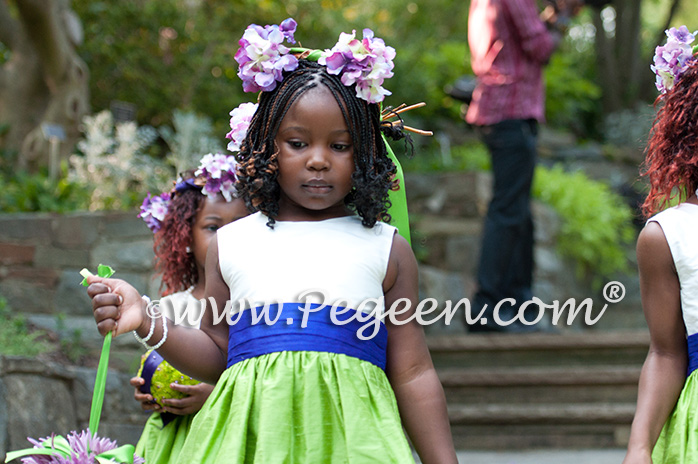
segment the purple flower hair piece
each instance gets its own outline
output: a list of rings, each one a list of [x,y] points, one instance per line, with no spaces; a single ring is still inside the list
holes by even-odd
[[[385,45],[382,39],[374,37],[373,31],[369,29],[363,29],[363,40],[356,39],[356,30],[351,34],[341,33],[337,44],[330,50],[325,50],[317,62],[326,66],[329,73],[336,75],[342,73],[341,79],[343,83],[348,86],[356,84],[356,96],[372,103],[381,102],[390,92],[382,87],[384,80],[393,76],[394,60],[396,54],[394,48]]]
[[[200,176],[204,178],[206,182],[203,188],[202,192],[210,198],[215,197],[218,193],[222,194],[227,201],[231,201],[237,194],[235,183],[237,179],[237,175],[236,171],[238,165],[235,159],[232,155],[218,154],[209,154],[204,156],[201,160],[199,168],[195,173],[196,176]]]
[[[230,122],[231,131],[226,134],[226,138],[232,141],[227,145],[227,149],[232,152],[240,151],[241,145],[245,138],[252,119],[259,105],[255,103],[243,103],[230,112],[231,117]]]
[[[247,92],[272,91],[283,78],[282,71],[294,71],[298,65],[298,59],[289,53],[289,49],[281,43],[285,41],[295,45],[294,35],[297,24],[292,18],[288,18],[279,25],[269,25],[262,27],[255,24],[248,26],[239,42],[240,47],[234,57],[239,65],[238,76],[243,80],[243,90]]]
[[[651,70],[656,74],[656,88],[663,94],[672,89],[676,82],[689,66],[697,60],[694,54],[697,48],[690,45],[694,42],[697,32],[691,33],[684,24],[679,29],[672,28],[665,31],[668,38],[667,43],[663,46],[656,47],[653,62],[654,64],[650,66]]]
[[[137,215],[144,220],[150,230],[154,233],[160,230],[162,222],[166,216],[171,197],[170,193],[165,192],[157,196],[151,197],[151,193],[148,193],[140,207],[140,213]]]

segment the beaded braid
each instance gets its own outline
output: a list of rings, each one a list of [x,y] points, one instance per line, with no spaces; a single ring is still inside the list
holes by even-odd
[[[347,87],[342,83],[339,76],[329,74],[325,67],[302,58],[297,69],[284,75],[284,79],[273,91],[260,93],[259,106],[252,120],[246,137],[237,156],[240,166],[237,188],[249,208],[262,211],[268,218],[268,225],[273,228],[278,211],[280,192],[277,180],[278,172],[278,148],[274,141],[282,120],[293,103],[306,91],[319,85],[326,85],[339,105],[351,134],[354,151],[354,171],[352,175],[353,187],[345,199],[345,204],[360,216],[365,227],[373,227],[378,220],[389,222],[391,218],[387,211],[390,206],[388,191],[395,186],[394,176],[396,172],[395,164],[388,158],[385,144],[381,136],[380,111],[378,104],[371,104],[355,96],[355,86]]]

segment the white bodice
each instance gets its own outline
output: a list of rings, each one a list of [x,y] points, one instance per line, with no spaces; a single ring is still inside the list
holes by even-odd
[[[683,203],[677,206],[667,209],[657,214],[648,220],[656,222],[661,226],[668,243],[679,278],[682,313],[686,329],[689,336],[698,332],[698,205]]]
[[[358,309],[358,305],[370,299],[383,299],[382,285],[387,269],[395,227],[379,222],[372,228],[363,227],[358,216],[350,216],[318,221],[277,221],[273,229],[267,226],[267,217],[259,212],[225,226],[217,231],[219,262],[222,276],[230,289],[230,298],[234,303],[244,299],[244,308],[277,303],[322,303]],[[361,310],[372,311],[377,305],[381,315],[385,306],[381,303],[365,305]],[[233,312],[240,309],[240,305],[234,305]]]

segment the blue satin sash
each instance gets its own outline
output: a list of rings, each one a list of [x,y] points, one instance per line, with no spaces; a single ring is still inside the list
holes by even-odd
[[[694,370],[698,369],[698,333],[695,333],[687,338],[688,361],[687,376],[689,376]]]
[[[318,304],[308,304],[308,308],[316,310],[312,312],[301,310],[307,303],[283,303],[279,316],[275,323],[269,323],[261,316],[263,307],[248,309],[233,315],[229,330],[228,367],[243,360],[274,352],[289,351],[312,351],[345,354],[371,363],[385,370],[386,363],[387,331],[384,323],[366,315],[359,315],[367,320],[357,321],[357,311],[353,309],[335,308],[335,318],[339,323],[332,322],[332,307]],[[279,309],[279,304],[269,304],[267,311],[269,321],[276,319]],[[376,323],[380,326],[375,336],[366,340],[359,339],[357,334],[361,332],[364,337],[370,337],[374,332]],[[302,317],[307,314],[307,326],[302,328]],[[256,316],[258,320],[252,320]],[[364,330],[359,332],[365,326]]]

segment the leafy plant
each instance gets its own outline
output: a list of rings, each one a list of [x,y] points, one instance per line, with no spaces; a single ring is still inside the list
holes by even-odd
[[[598,286],[603,279],[619,272],[628,272],[627,245],[631,244],[635,236],[632,220],[633,214],[630,208],[606,184],[591,180],[582,172],[567,173],[559,165],[552,168],[538,167],[535,175],[533,188],[534,196],[552,207],[562,217],[562,225],[558,240],[557,248],[561,255],[571,258],[577,263],[577,271],[580,276],[590,278],[593,286]]]
[[[107,109],[93,116],[87,116],[83,119],[84,137],[78,144],[77,148],[83,154],[70,156],[71,169],[67,179],[90,190],[88,206],[89,210],[124,209],[137,206],[148,191],[161,191],[166,189],[173,174],[163,161],[148,155],[147,150],[157,138],[157,131],[151,126],[139,126],[134,122],[115,123],[111,114]]]
[[[77,183],[64,178],[56,180],[50,179],[45,170],[36,174],[31,174],[24,172],[16,172],[11,175],[5,174],[0,175],[0,212],[62,212],[86,209],[88,204],[87,200],[88,196],[87,189]],[[65,165],[62,172],[66,172]]]
[[[36,331],[30,332],[28,326],[24,317],[13,313],[4,297],[0,296],[0,319],[4,321],[0,326],[0,354],[9,355],[36,356],[42,353],[49,351],[50,347],[46,342],[40,339],[44,335],[44,331]]]
[[[165,159],[174,166],[176,174],[188,169],[196,169],[202,156],[211,153],[217,153],[223,151],[220,141],[223,137],[213,137],[214,130],[210,118],[191,112],[175,110],[173,114],[173,129],[168,126],[159,127],[158,131],[169,147],[170,152]]]

